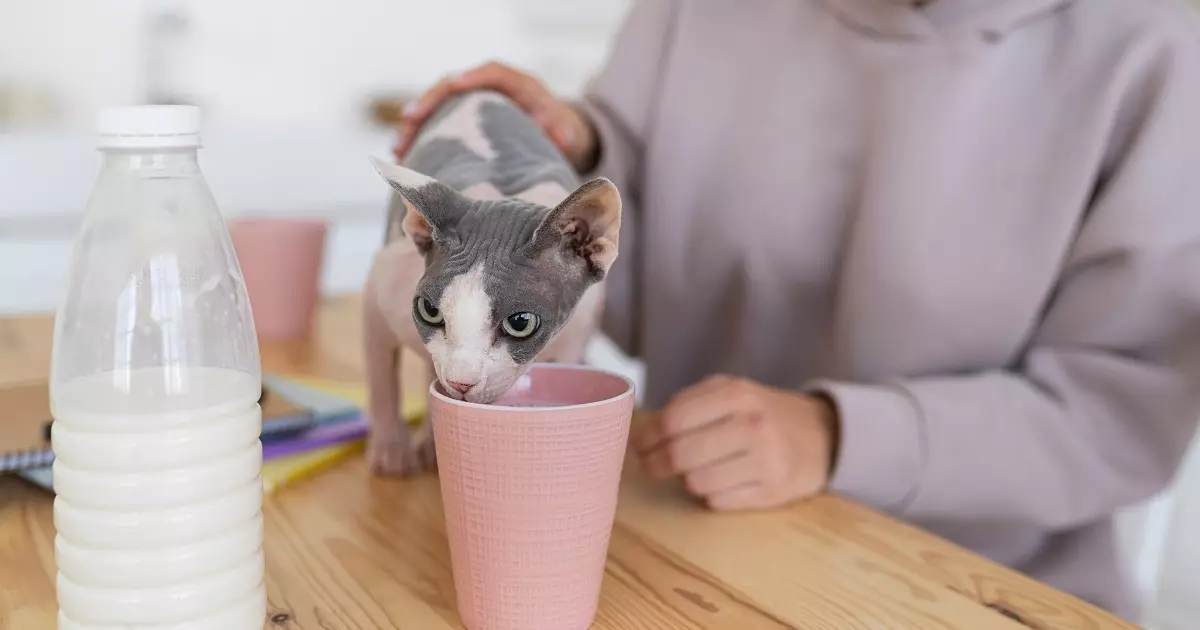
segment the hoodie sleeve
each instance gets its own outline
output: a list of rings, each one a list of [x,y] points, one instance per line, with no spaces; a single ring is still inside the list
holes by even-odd
[[[1200,123],[1200,50],[1191,41],[1155,58],[1127,96],[1133,112],[1128,126],[1117,129],[1114,158],[1084,216],[1051,302],[1019,368],[966,374],[924,377],[869,384],[822,381],[809,388],[831,396],[841,417],[841,446],[830,489],[908,517],[968,520],[1015,520],[1050,529],[1069,528],[1103,517],[1163,490],[1174,475],[1192,439],[1200,412],[1200,206]]]
[[[582,174],[584,178],[603,176],[614,182],[622,196],[623,208],[618,259],[610,270],[606,282],[604,330],[626,353],[637,355],[635,315],[638,309],[634,280],[638,255],[637,222],[641,196],[641,162],[644,140],[651,122],[676,16],[678,0],[635,0],[610,47],[606,63],[588,85],[582,98],[576,105],[586,115],[596,132],[598,140],[597,162],[590,171]]]

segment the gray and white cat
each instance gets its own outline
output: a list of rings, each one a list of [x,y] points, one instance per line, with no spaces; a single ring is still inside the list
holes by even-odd
[[[490,403],[505,393],[531,362],[581,362],[600,315],[604,277],[617,255],[622,201],[614,184],[601,177],[582,184],[570,165],[529,116],[501,94],[480,90],[449,99],[424,125],[401,167],[372,159],[377,170],[394,189],[383,246],[374,259],[364,291],[364,336],[371,430],[367,452],[374,471],[391,474],[411,471],[433,463],[432,435],[427,421],[414,440],[398,416],[400,347],[407,346],[426,359],[447,394],[472,403]]]

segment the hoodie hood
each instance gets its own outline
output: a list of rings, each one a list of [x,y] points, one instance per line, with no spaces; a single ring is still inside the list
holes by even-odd
[[[847,25],[869,36],[885,39],[923,40],[937,37],[948,31],[972,31],[989,40],[1000,39],[1012,31],[1061,9],[1076,0],[927,0],[923,2],[919,0],[820,0]]]

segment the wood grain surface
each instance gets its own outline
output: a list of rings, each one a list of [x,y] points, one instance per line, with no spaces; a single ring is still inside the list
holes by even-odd
[[[672,484],[648,484],[628,461],[595,630],[729,629],[934,630],[1103,630],[1135,627],[1097,608],[880,513],[829,494],[774,512],[715,514],[702,509]],[[372,477],[359,456],[265,500],[267,569],[270,610],[264,628],[279,630],[434,630],[460,628],[436,477],[403,480]],[[52,496],[14,478],[0,478],[0,629],[38,630],[55,628],[55,609]],[[357,298],[345,297],[326,302],[311,340],[263,344],[264,367],[271,371],[352,381],[362,379]],[[48,371],[52,324],[47,316],[0,320],[0,384],[44,377]],[[424,383],[425,375],[409,369],[402,377],[410,383]]]

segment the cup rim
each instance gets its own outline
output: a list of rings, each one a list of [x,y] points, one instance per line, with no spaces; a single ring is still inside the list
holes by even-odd
[[[546,362],[536,362],[529,364],[527,372],[535,368],[546,368],[585,371],[615,377],[625,384],[624,390],[615,396],[587,403],[530,407],[514,405],[484,404],[454,399],[437,391],[438,379],[434,378],[428,387],[430,397],[455,406],[473,409],[497,411],[518,411],[522,413],[537,414],[585,409],[614,403],[628,397],[633,397],[635,390],[635,384],[629,377],[611,370],[588,365]]]

